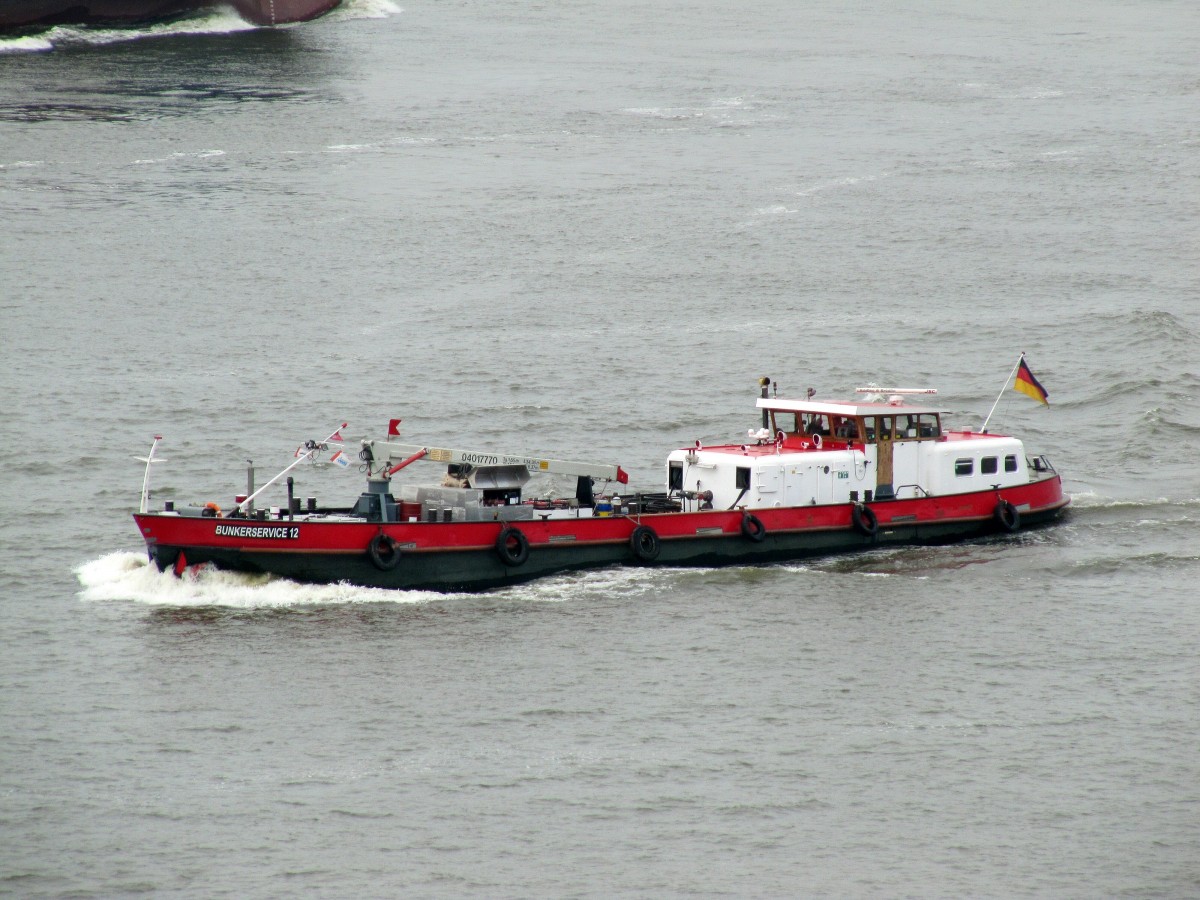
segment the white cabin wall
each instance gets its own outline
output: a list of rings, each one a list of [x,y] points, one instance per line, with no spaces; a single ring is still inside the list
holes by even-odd
[[[815,465],[807,464],[794,464],[787,467],[785,479],[784,506],[805,506],[812,505],[816,502],[818,483]]]
[[[1029,472],[1022,442],[1014,438],[976,438],[963,441],[950,441],[922,444],[925,448],[924,473],[926,486],[930,493],[939,495],[954,494],[987,489],[997,484],[1003,487],[1025,484],[1029,481]],[[998,461],[998,472],[991,474],[981,473],[981,463],[985,457],[995,457]],[[972,463],[972,474],[968,476],[955,475],[956,462],[961,459],[970,459]],[[1011,455],[1016,457],[1017,468],[1015,472],[1004,472],[1004,458]]]
[[[924,442],[908,441],[895,441],[893,445],[893,488],[898,499],[919,496],[919,491],[915,491],[912,485],[920,485],[927,488],[922,469],[922,460],[927,455],[922,452]]]
[[[726,450],[674,451],[668,459],[682,464],[684,491],[713,491],[713,508],[726,510],[735,504],[751,508],[837,504],[851,502],[852,491],[865,500],[866,490],[876,490],[878,446],[869,444],[864,450],[809,451],[746,455]],[[1029,475],[1022,443],[1013,437],[941,441],[898,441],[893,443],[893,484],[901,500],[922,495],[911,485],[919,485],[931,495],[946,495],[988,489],[993,485],[1009,486],[1027,483]],[[750,469],[750,487],[742,497],[737,485],[737,468]],[[973,470],[970,476],[955,475],[955,461],[970,457]],[[998,458],[997,473],[981,473],[981,461],[986,457]],[[1003,471],[1004,457],[1011,455],[1017,459],[1017,472]]]
[[[713,508],[728,509],[735,503],[748,508],[760,508],[849,502],[850,491],[857,490],[861,496],[866,486],[874,483],[872,465],[864,465],[864,453],[841,451],[770,454],[765,456],[748,456],[721,451],[680,451],[672,452],[667,461],[682,463],[684,491],[713,491]],[[736,472],[739,467],[750,469],[750,488],[740,499]]]
[[[863,492],[866,479],[870,477],[870,466],[863,466],[863,454],[844,451],[830,451],[818,453],[787,453],[774,458],[761,458],[755,461],[755,484],[772,485],[778,482],[778,490],[758,490],[752,504],[757,507],[796,506],[849,502],[851,491]]]

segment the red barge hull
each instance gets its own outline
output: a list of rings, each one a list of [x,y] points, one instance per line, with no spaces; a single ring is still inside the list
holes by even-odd
[[[319,17],[339,5],[340,0],[212,0],[5,0],[0,6],[0,30],[69,24],[108,25],[125,26],[172,18],[196,11],[224,5],[233,7],[241,17],[256,25],[269,26],[307,21]]]
[[[647,514],[512,522],[371,522],[321,521],[320,514],[259,520],[210,518],[155,512],[134,515],[153,562],[163,571],[205,562],[232,571],[272,574],[307,583],[349,583],[378,588],[459,592],[500,588],[563,572],[619,565],[690,566],[759,565],[885,546],[938,544],[1008,532],[1054,520],[1070,504],[1057,473],[1021,486],[956,495],[878,501],[869,505],[868,529],[857,504]],[[371,548],[381,535],[394,541],[394,554],[381,561]]]

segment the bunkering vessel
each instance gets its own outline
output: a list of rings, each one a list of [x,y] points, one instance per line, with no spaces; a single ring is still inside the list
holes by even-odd
[[[296,496],[292,477],[287,478],[287,505],[255,509],[254,500],[300,463],[328,452],[334,465],[352,464],[339,432],[301,447],[296,461],[262,487],[237,496],[226,514],[215,504],[148,511],[149,478],[158,436],[147,458],[141,510],[134,516],[152,561],[163,571],[205,563],[229,570],[279,575],[298,581],[441,591],[474,591],[500,587],[566,571],[616,565],[705,566],[761,564],[887,545],[940,543],[1017,530],[1053,520],[1069,505],[1059,475],[1044,456],[1029,457],[1017,437],[945,428],[942,410],[907,400],[936,391],[868,388],[862,400],[843,402],[770,397],[763,378],[760,427],[750,429],[744,441],[708,446],[697,442],[667,455],[664,484],[656,492],[632,492],[620,466],[401,444],[393,421],[388,440],[363,440],[353,463],[367,476],[366,489],[352,506],[333,509]],[[576,478],[575,496],[533,495],[528,483],[535,473]],[[395,479],[411,463],[436,462],[441,480],[425,485]]]
[[[280,25],[306,21],[319,17],[339,5],[342,0],[0,0],[0,31],[69,24],[128,26],[169,19],[197,11],[222,6],[231,6],[244,20],[260,26]]]

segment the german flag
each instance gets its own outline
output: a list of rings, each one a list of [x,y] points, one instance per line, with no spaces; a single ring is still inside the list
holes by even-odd
[[[1013,389],[1024,394],[1048,406],[1048,394],[1029,369],[1022,356],[1017,370]]]

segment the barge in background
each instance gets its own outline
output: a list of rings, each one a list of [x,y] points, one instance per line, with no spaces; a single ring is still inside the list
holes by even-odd
[[[887,545],[941,543],[1018,530],[1054,520],[1069,504],[1059,475],[1045,456],[1029,456],[1017,437],[946,428],[943,410],[909,402],[910,395],[937,393],[931,390],[859,389],[870,397],[844,402],[771,397],[763,378],[760,427],[750,429],[744,442],[705,446],[698,442],[667,455],[664,484],[654,492],[630,492],[625,472],[617,466],[401,444],[394,421],[387,440],[363,440],[353,461],[338,431],[324,441],[304,444],[295,462],[260,489],[238,497],[227,515],[214,505],[148,511],[149,471],[159,437],[150,451],[137,524],[157,568],[177,573],[196,563],[317,583],[343,582],[379,588],[457,591],[492,589],[567,571],[617,565],[704,566],[762,564]],[[333,464],[358,467],[367,477],[366,489],[351,508],[326,508],[309,499],[302,506],[289,476],[287,505],[269,510],[254,507],[255,499],[297,465],[329,453]],[[575,477],[574,497],[532,492],[527,485],[534,474]],[[439,465],[440,482],[422,485],[392,480],[410,464],[431,461]]]
[[[68,24],[131,26],[169,19],[218,6],[231,6],[242,18],[256,25],[271,26],[307,21],[323,15],[339,5],[342,0],[1,0],[0,5],[0,32]]]

